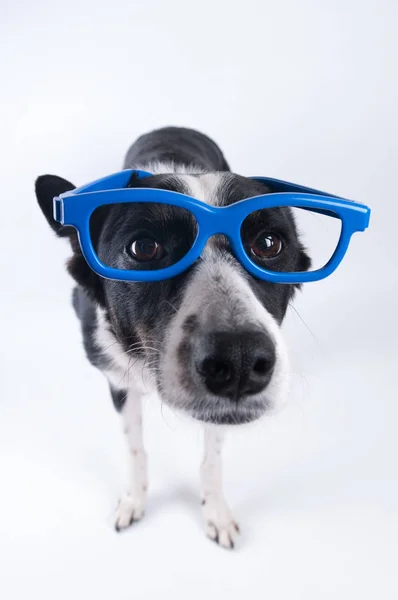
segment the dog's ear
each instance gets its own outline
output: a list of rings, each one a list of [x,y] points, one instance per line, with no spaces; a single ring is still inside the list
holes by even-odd
[[[75,189],[75,186],[68,181],[60,177],[53,175],[42,175],[35,181],[35,190],[38,203],[47,221],[51,227],[59,237],[65,237],[69,239],[73,253],[67,264],[68,271],[78,284],[85,289],[89,296],[95,301],[103,305],[105,301],[103,288],[101,278],[90,268],[82,254],[77,236],[76,230],[72,227],[63,225],[54,220],[53,213],[53,198],[67,191]]]
[[[53,219],[53,198],[60,195],[62,193],[75,189],[74,185],[68,181],[60,177],[53,175],[42,175],[35,181],[35,190],[38,203],[48,223],[58,236],[63,237],[67,237],[71,235],[73,228],[64,226]]]

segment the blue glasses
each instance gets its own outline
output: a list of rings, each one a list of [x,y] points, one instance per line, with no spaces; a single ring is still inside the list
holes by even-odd
[[[214,207],[181,193],[159,189],[127,187],[133,173],[141,179],[152,175],[144,171],[125,170],[62,194],[54,199],[54,219],[61,224],[72,226],[77,230],[80,246],[87,263],[99,275],[107,279],[141,282],[159,281],[179,275],[191,266],[200,256],[209,238],[218,234],[226,237],[236,258],[248,272],[259,279],[282,284],[297,284],[324,279],[337,268],[346,253],[352,233],[368,228],[371,210],[364,205],[316,190],[269,178],[255,177],[250,178],[263,183],[271,189],[271,193],[245,199],[225,207]],[[278,219],[272,219],[279,208],[290,209],[289,214],[293,213],[304,246],[308,249],[312,259],[319,259],[311,271],[295,271],[297,262],[282,260],[283,254],[289,250],[289,231],[278,232]],[[113,221],[101,234],[109,243],[98,244],[93,234],[95,216],[113,204]],[[112,249],[112,237],[127,240],[124,246]],[[253,234],[253,227],[261,230],[256,240],[247,241]],[[150,231],[155,222],[157,229],[156,235]],[[173,245],[173,252],[167,252],[168,243]],[[133,218],[132,224],[126,216]],[[306,239],[306,230],[308,235],[312,240]]]

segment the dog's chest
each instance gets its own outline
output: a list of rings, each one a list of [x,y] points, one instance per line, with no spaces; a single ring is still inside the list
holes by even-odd
[[[145,363],[145,359],[138,357],[133,351],[126,352],[112,330],[108,322],[102,309],[97,307],[97,326],[95,334],[95,343],[106,359],[107,367],[103,370],[104,374],[113,388],[117,390],[127,390],[134,387],[146,392],[152,392],[154,388],[154,381]]]

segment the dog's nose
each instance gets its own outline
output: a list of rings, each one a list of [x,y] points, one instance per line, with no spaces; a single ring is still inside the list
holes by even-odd
[[[270,381],[276,360],[274,343],[266,333],[256,330],[254,331],[228,332],[212,333],[202,339],[196,352],[195,366],[208,390],[214,394],[229,397],[236,400],[243,396],[257,393],[263,390]]]

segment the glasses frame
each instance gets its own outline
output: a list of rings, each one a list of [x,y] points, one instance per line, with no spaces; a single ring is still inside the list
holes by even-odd
[[[79,243],[85,259],[92,270],[102,277],[109,279],[137,282],[153,282],[172,278],[184,272],[199,258],[209,238],[218,234],[226,235],[236,258],[248,272],[258,279],[283,284],[299,284],[324,279],[337,269],[347,250],[353,233],[366,230],[370,219],[370,208],[365,205],[317,190],[275,179],[263,177],[249,177],[270,186],[271,193],[245,199],[225,207],[214,207],[187,195],[167,190],[148,188],[126,188],[133,174],[142,179],[153,174],[140,170],[127,169],[64,193],[53,199],[54,219],[63,225],[74,227],[77,231]],[[94,249],[90,234],[90,218],[95,209],[101,206],[119,203],[139,203],[167,204],[186,209],[192,213],[196,219],[198,227],[197,237],[190,251],[175,264],[158,270],[124,270],[108,267],[101,262]],[[240,234],[243,221],[252,212],[264,209],[287,206],[296,207],[340,219],[342,224],[339,241],[333,254],[324,267],[313,271],[297,272],[277,272],[260,267],[252,261],[245,251]]]

